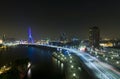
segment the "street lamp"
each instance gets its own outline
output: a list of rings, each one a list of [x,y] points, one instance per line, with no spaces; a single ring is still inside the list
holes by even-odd
[[[70,56],[70,59],[72,59],[72,56]]]
[[[79,70],[81,71],[81,68],[79,66],[78,69]]]
[[[116,61],[116,64],[119,64],[119,61]]]
[[[72,63],[72,60],[70,60],[70,63]]]
[[[113,59],[113,57],[110,58]]]
[[[74,78],[76,75],[74,72],[73,74]]]
[[[108,59],[109,58],[105,58],[106,62]]]
[[[72,68],[75,66],[71,65],[71,69]]]

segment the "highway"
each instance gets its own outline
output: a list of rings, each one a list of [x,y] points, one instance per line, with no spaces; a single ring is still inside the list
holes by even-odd
[[[110,65],[100,61],[96,58],[87,53],[80,51],[72,49],[65,48],[65,49],[70,51],[70,52],[74,53],[81,58],[79,59],[82,60],[84,63],[93,73],[98,79],[120,79],[120,72],[115,69],[115,68]]]

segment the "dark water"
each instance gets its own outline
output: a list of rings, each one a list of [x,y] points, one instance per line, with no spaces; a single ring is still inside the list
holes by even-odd
[[[64,64],[60,62],[57,62],[60,60],[58,60],[52,56],[52,53],[57,50],[54,49],[54,50],[51,48],[49,49],[45,47],[26,46],[20,46],[22,45],[14,47],[8,47],[7,49],[3,49],[1,50],[0,48],[0,67],[4,65],[14,61],[18,59],[20,59],[29,58],[29,59],[32,64],[31,70],[30,68],[28,72],[27,78],[24,79],[93,79],[83,68],[79,61],[79,57],[77,57],[73,55],[72,55],[75,59],[73,63],[77,63],[75,68],[80,67],[81,67],[82,70],[81,71],[77,70],[76,71],[79,78],[75,78],[72,76],[74,72],[70,67],[72,66],[67,61],[67,64]]]
[[[49,50],[38,48],[32,47],[22,46],[18,46],[13,48],[8,48],[5,50],[1,50],[0,53],[0,66],[2,66],[11,62],[17,59],[25,58],[29,58],[32,64],[31,70],[29,72],[29,79],[64,79],[64,75],[62,74],[65,74],[54,67],[52,55],[53,50]]]

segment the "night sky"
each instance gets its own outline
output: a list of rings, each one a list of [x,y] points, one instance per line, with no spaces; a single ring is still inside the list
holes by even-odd
[[[115,2],[115,0],[105,0],[103,1],[99,0],[93,1],[87,0],[77,1],[71,0],[73,1],[65,1],[57,0],[53,1],[51,0],[47,1],[43,1],[39,0],[39,2],[31,1],[32,0],[25,1],[18,0],[14,1],[10,1],[0,2],[0,37],[2,37],[3,33],[6,34],[7,37],[13,37],[19,39],[27,39],[27,31],[28,27],[31,27],[32,31],[32,35],[34,39],[40,39],[49,37],[50,38],[59,38],[60,34],[60,33],[65,32],[68,38],[75,36],[81,39],[85,39],[88,38],[88,31],[89,27],[94,26],[98,26],[100,29],[102,38],[106,37],[107,38],[120,38],[120,2]]]

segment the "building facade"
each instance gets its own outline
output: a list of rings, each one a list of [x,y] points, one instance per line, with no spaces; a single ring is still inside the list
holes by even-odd
[[[98,27],[94,26],[95,27],[90,27],[89,30],[89,38],[90,46],[92,46],[96,48],[99,48],[100,35],[100,29]]]

